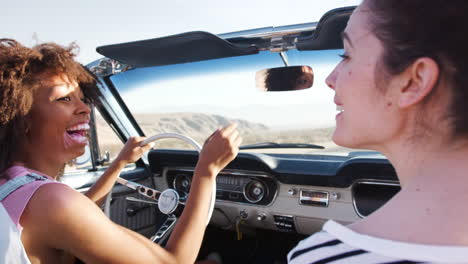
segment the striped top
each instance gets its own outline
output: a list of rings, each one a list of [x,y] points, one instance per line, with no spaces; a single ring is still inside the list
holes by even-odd
[[[323,230],[303,240],[293,249],[289,253],[287,258],[289,263],[294,264],[300,264],[304,263],[311,264],[366,264],[370,263],[375,264],[386,263],[391,264],[434,263],[468,263],[468,247],[452,246],[438,246],[399,242],[373,237],[366,235],[360,234],[336,222],[331,220],[324,224]]]

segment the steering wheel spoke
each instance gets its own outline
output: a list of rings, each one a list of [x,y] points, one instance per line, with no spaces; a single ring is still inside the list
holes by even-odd
[[[135,190],[140,194],[157,202],[161,194],[161,192],[156,190],[137,183],[123,179],[119,177],[115,180],[119,183],[131,189]]]

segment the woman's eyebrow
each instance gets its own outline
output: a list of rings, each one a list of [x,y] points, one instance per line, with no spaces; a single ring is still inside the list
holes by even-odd
[[[351,47],[353,47],[352,42],[348,34],[347,35],[347,31],[346,33],[345,31],[341,33],[341,37],[343,41],[345,40],[349,43]]]

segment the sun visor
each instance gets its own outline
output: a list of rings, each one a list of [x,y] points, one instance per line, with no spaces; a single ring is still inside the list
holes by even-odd
[[[131,66],[135,68],[176,64],[222,58],[255,54],[259,52],[257,48],[253,46],[234,44],[222,39],[217,36],[207,32],[195,31],[164,37],[125,43],[102,46],[98,47],[96,51],[104,56],[113,59]]]
[[[305,37],[297,40],[296,46],[298,50],[315,50],[338,49],[343,49],[343,44],[341,34],[344,30],[351,15],[356,6],[347,7],[339,8],[332,10],[326,13],[320,20],[314,32],[311,36]]]

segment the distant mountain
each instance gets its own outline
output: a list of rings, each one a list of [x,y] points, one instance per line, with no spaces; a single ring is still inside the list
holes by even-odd
[[[218,115],[214,115],[198,113],[169,113],[165,114],[135,114],[134,117],[147,136],[151,136],[161,133],[177,133],[189,136],[195,140],[202,144],[206,138],[214,132],[218,127],[223,127],[232,122],[238,123],[238,129],[241,135],[265,133],[269,132],[269,128],[263,124],[250,122],[239,119],[231,119]],[[115,142],[116,138],[107,136],[113,133],[111,129],[102,118],[98,117],[97,119],[99,140],[102,145],[110,145]],[[184,143],[176,143],[174,140],[171,144],[179,145]],[[167,147],[170,145],[162,144],[162,147]]]
[[[236,119],[231,119],[218,115],[213,115],[198,113],[169,113],[167,114],[136,114],[135,117],[139,124],[147,135],[153,135],[159,133],[178,133],[195,137],[199,135],[209,135],[218,128],[225,126],[232,122],[238,123],[238,128],[241,133],[251,133],[255,131],[265,131],[269,129],[268,127],[262,124],[249,122],[244,120]]]
[[[292,127],[288,129],[274,129],[260,123],[249,122],[241,119],[230,119],[219,115],[215,115],[198,113],[169,113],[165,114],[136,114],[135,117],[138,123],[148,137],[161,133],[179,133],[191,137],[200,144],[219,127],[223,127],[231,122],[236,122],[239,124],[238,129],[243,139],[242,144],[250,144],[262,142],[295,143],[306,143],[317,144],[325,146],[327,151],[335,151],[343,148],[338,148],[332,143],[331,139],[334,129],[333,127],[317,129],[303,129]],[[102,118],[98,114],[97,118],[99,142],[102,150],[108,150],[113,157],[118,154],[123,145],[120,140]],[[164,139],[157,143],[156,148],[175,148],[190,149],[192,147],[179,140],[173,139]],[[301,154],[310,150],[299,150]]]

